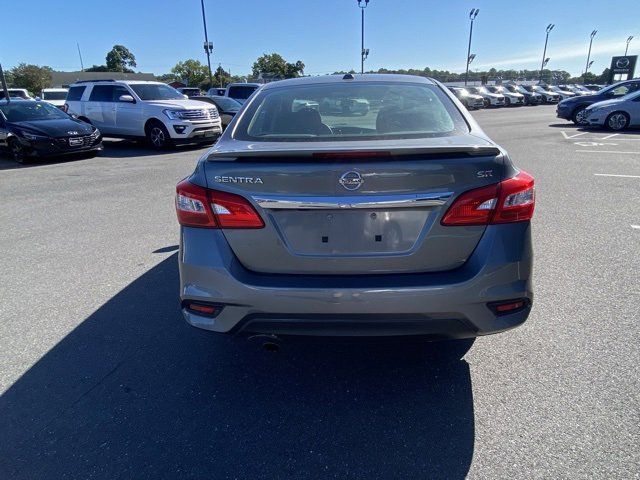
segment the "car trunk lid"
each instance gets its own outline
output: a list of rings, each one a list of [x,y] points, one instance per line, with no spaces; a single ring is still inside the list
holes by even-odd
[[[455,197],[464,191],[501,181],[504,164],[499,149],[485,139],[469,135],[436,139],[426,148],[423,142],[368,142],[357,149],[336,149],[336,142],[311,146],[293,142],[266,142],[252,146],[240,145],[233,149],[217,148],[211,152],[205,165],[208,188],[242,195],[252,203],[264,220],[266,228],[253,230],[225,229],[224,234],[239,261],[250,270],[266,273],[299,274],[326,274],[409,273],[451,270],[462,265],[473,251],[484,231],[484,226],[446,227],[439,224],[442,216]]]

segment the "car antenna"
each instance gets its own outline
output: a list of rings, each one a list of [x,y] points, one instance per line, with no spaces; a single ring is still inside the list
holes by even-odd
[[[6,80],[3,69],[2,70],[2,66],[0,63],[0,81],[2,85],[3,92],[7,102],[8,104],[10,101],[10,97],[7,86]]]

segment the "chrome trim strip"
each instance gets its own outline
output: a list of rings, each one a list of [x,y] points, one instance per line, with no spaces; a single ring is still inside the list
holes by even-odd
[[[444,205],[454,192],[438,192],[436,193],[412,194],[384,195],[338,196],[333,197],[321,196],[279,196],[265,195],[253,196],[252,199],[261,207],[267,209],[296,209],[300,210],[325,209],[373,209],[396,208],[431,207]]]

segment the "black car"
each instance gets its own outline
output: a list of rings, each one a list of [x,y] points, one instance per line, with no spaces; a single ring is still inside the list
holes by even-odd
[[[557,117],[572,121],[578,125],[586,125],[586,120],[585,109],[592,104],[607,100],[615,99],[634,92],[640,90],[640,79],[635,79],[620,82],[604,88],[596,92],[592,95],[578,96],[561,101],[557,107]]]
[[[200,100],[215,105],[220,115],[223,131],[231,121],[242,106],[239,102],[229,97],[215,96],[196,96],[190,98],[193,100]]]
[[[30,157],[37,156],[51,156],[84,152],[96,154],[102,149],[102,136],[98,129],[71,116],[46,102],[31,100],[0,100],[0,148],[8,149],[13,159],[21,163]]]

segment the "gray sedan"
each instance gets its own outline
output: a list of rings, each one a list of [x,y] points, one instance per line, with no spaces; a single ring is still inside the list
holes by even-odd
[[[262,337],[269,343],[291,336],[389,337],[462,340],[467,349],[474,337],[505,331],[524,323],[533,305],[531,223],[534,207],[534,179],[514,166],[506,152],[487,137],[455,96],[439,83],[426,78],[400,75],[343,75],[288,79],[266,85],[246,103],[216,145],[200,159],[192,175],[177,185],[176,203],[180,232],[180,293],[184,317],[191,325],[216,332]],[[367,115],[346,117],[314,108],[294,109],[294,105],[318,103],[329,96],[366,99],[371,107]]]

